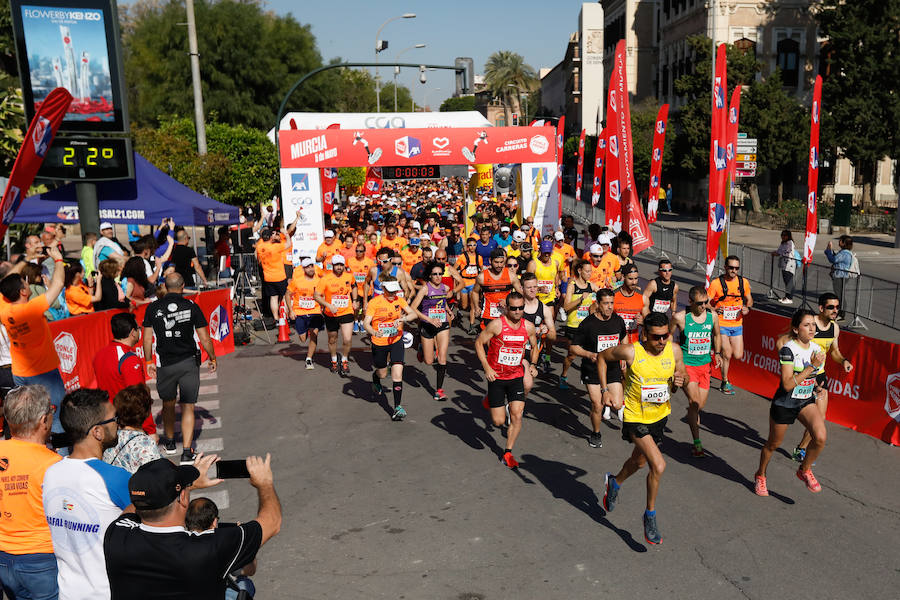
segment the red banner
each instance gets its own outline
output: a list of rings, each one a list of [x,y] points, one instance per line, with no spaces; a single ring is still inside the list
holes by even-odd
[[[594,166],[591,196],[591,203],[592,207],[597,205],[603,190],[602,183],[603,169],[606,155],[607,139],[607,131],[605,128],[600,134],[597,140],[597,144],[595,152]]]
[[[367,196],[371,196],[375,194],[381,194],[383,187],[382,171],[380,167],[369,167],[367,170],[363,190],[363,194]]]
[[[620,137],[617,126],[618,120],[618,112],[620,108],[618,99],[620,95],[617,84],[618,74],[614,66],[609,81],[607,107],[607,132],[606,163],[605,167],[606,173],[605,204],[604,208],[606,224],[613,232],[618,233],[622,227],[622,212],[621,208],[622,186],[620,180],[619,160],[620,148]]]
[[[726,44],[720,44],[717,49],[712,101],[708,212],[706,255],[706,287],[708,287],[715,267],[715,260],[719,245],[719,240],[726,227],[726,215],[723,195],[727,168],[726,143],[727,131],[727,110],[726,106],[727,78]]]
[[[586,133],[585,129],[582,129],[579,141],[578,158],[576,174],[576,183],[575,198],[576,202],[581,200],[583,181],[584,154],[585,150],[585,137]]]
[[[817,75],[815,80],[811,116],[810,144],[808,176],[808,207],[803,258],[804,264],[808,264],[812,261],[813,253],[815,249],[817,233],[817,190],[819,159],[819,137],[822,84],[821,76]]]
[[[41,166],[54,137],[73,99],[72,95],[64,88],[59,87],[51,91],[38,109],[29,127],[10,174],[0,205],[0,238],[4,235]]]
[[[558,219],[562,217],[562,183],[564,160],[564,154],[563,150],[564,144],[565,122],[565,117],[564,115],[559,118],[556,130],[556,139],[557,175],[558,207]]]
[[[656,223],[659,200],[659,192],[661,184],[661,172],[669,105],[664,103],[659,110],[655,125],[652,151],[651,158],[650,181],[648,200],[647,218],[649,223]]]
[[[736,170],[736,152],[739,123],[741,85],[737,85],[733,91],[730,102],[726,127],[726,149],[727,173],[723,190],[723,205],[725,209],[725,228],[719,239],[719,250],[723,258],[729,255],[729,239],[730,205],[734,194]]]
[[[280,130],[279,135],[279,148],[282,168],[310,168],[364,166],[445,165],[550,162],[555,162],[554,131],[551,127],[487,127],[482,129],[476,128],[372,129],[358,131],[338,129],[314,130]]]
[[[113,315],[123,311],[109,310],[50,322],[50,327],[54,340],[54,345],[60,360],[60,371],[67,390],[95,386],[95,376],[93,368],[93,359],[97,352],[112,340],[110,321]],[[233,312],[229,289],[222,289],[184,296],[195,302],[202,310],[209,324],[209,332],[217,356],[223,356],[234,351],[233,326],[231,316]],[[141,325],[147,305],[143,305],[134,311],[137,322]],[[143,358],[142,345],[140,341],[136,348],[137,354]]]
[[[338,174],[337,168],[331,167],[320,169],[320,178],[322,190],[323,213],[327,215],[331,215],[333,211],[334,196],[337,188]]]
[[[849,374],[828,357],[826,367],[829,383],[828,420],[895,445],[900,445],[900,349],[900,345],[863,336],[842,330],[839,337],[839,345],[842,353],[855,367]],[[729,379],[734,385],[770,399],[778,386],[780,366],[775,345],[778,337],[790,329],[789,318],[754,310],[744,317],[744,355],[741,361],[732,359],[729,370]]]

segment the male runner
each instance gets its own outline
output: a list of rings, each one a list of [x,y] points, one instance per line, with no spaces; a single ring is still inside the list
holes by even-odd
[[[308,342],[307,355],[305,363],[307,371],[314,369],[313,358],[316,350],[319,331],[324,328],[324,323],[321,306],[316,301],[315,294],[319,281],[316,271],[315,261],[310,257],[306,257],[301,260],[301,270],[296,270],[288,284],[285,301],[289,318],[294,320],[294,325],[301,342]]]
[[[651,312],[660,312],[666,314],[670,311],[674,315],[677,311],[677,299],[679,291],[678,283],[672,281],[673,265],[668,259],[661,259],[658,264],[658,276],[648,283],[643,293],[644,305],[642,312],[645,316]]]
[[[521,294],[521,285],[517,276],[506,265],[506,258],[505,253],[501,248],[497,248],[490,253],[490,267],[486,268],[478,275],[473,292],[473,297],[478,298],[483,294],[484,299],[481,317],[481,323],[482,329],[492,320],[501,316],[502,304],[508,294],[514,290]]]
[[[398,235],[397,226],[392,223],[385,227],[385,236],[381,238],[380,244],[379,248],[389,248],[399,255],[399,253],[408,243],[406,239]]]
[[[551,343],[556,340],[556,332],[552,308],[542,303],[537,297],[538,284],[535,274],[526,272],[521,276],[521,284],[523,289],[524,307],[524,313],[523,318],[531,322],[535,327],[540,347],[547,343]],[[525,395],[527,396],[533,386],[534,381],[530,368],[526,368],[524,374],[524,381]],[[543,351],[539,348],[538,356]]]
[[[599,288],[590,281],[592,270],[590,262],[577,258],[572,264],[572,278],[566,291],[562,306],[566,316],[566,337],[569,343],[569,348],[563,363],[562,371],[559,377],[559,389],[568,389],[567,373],[576,355],[572,352],[571,345],[580,324],[591,312],[591,307],[596,303],[596,294]]]
[[[337,239],[333,230],[328,229],[323,233],[324,241],[317,247],[316,257],[316,261],[320,266],[317,273],[321,276],[327,271],[331,271],[332,267],[331,258],[339,252],[340,248],[340,244],[336,241]]]
[[[609,410],[608,405],[604,410],[603,395],[609,393],[615,405],[621,406],[624,400],[622,380],[623,375],[619,360],[611,362],[607,365],[607,385],[601,385],[596,364],[599,354],[622,343],[627,335],[625,323],[621,316],[614,312],[614,293],[608,288],[598,290],[593,312],[581,322],[576,331],[570,350],[571,354],[582,357],[581,370],[581,381],[586,385],[591,404],[590,416],[592,431],[588,439],[589,445],[594,448],[602,447],[602,436],[600,427],[604,418],[604,412]]]
[[[383,293],[370,300],[367,306],[364,327],[371,337],[372,344],[373,372],[372,378],[373,392],[380,397],[384,392],[380,379],[387,375],[389,360],[391,374],[394,408],[391,419],[399,422],[408,415],[402,405],[403,371],[404,362],[403,323],[415,320],[417,316],[404,299],[399,297],[400,285],[396,278],[390,275],[383,275],[381,279]]]
[[[523,318],[524,298],[518,291],[512,291],[505,297],[506,313],[490,321],[476,339],[475,350],[484,370],[488,384],[487,397],[493,424],[499,428],[505,424],[507,409],[509,413],[506,447],[501,459],[508,468],[517,468],[518,464],[511,451],[521,430],[525,401],[523,360],[527,343],[531,345],[531,359],[528,367],[533,378],[537,372],[535,365],[538,351],[535,329],[531,323]]]
[[[382,248],[377,251],[376,258],[376,264],[370,270],[366,282],[366,288],[372,297],[377,296],[382,294],[381,278],[386,275],[389,275],[397,280],[401,286],[400,297],[411,296],[412,283],[405,271],[403,271],[399,263],[395,264],[394,261],[400,261],[399,257],[394,251],[389,248]]]
[[[601,234],[598,239],[598,243],[601,247],[602,253],[599,264],[599,268],[601,280],[599,286],[615,290],[618,286],[621,275],[620,270],[620,265],[617,255],[611,251],[611,237],[607,234]]]
[[[644,305],[644,299],[640,292],[638,285],[639,277],[636,265],[629,264],[622,267],[622,284],[619,290],[615,292],[614,302],[615,312],[624,319],[628,333],[628,342],[633,343],[638,342],[638,326],[642,324],[644,319],[642,312]]]
[[[711,281],[708,290],[710,302],[719,316],[719,324],[722,335],[722,359],[721,372],[722,376],[721,393],[733,396],[734,390],[732,385],[728,380],[728,372],[731,359],[742,360],[744,349],[742,333],[742,320],[753,305],[753,301],[749,281],[740,275],[740,258],[730,254],[725,260],[726,273]]]
[[[552,309],[554,322],[556,317],[558,308],[556,302],[562,287],[561,283],[563,270],[558,255],[554,254],[554,246],[552,241],[543,239],[540,243],[538,258],[532,258],[527,267],[528,272],[534,273],[536,277],[538,286],[537,298],[545,305]],[[541,365],[544,372],[549,372],[551,368],[550,363],[550,356],[553,344],[548,341],[542,351]]]
[[[689,380],[684,389],[689,401],[687,419],[693,438],[692,456],[700,458],[705,456],[699,433],[700,412],[704,407],[709,394],[712,365],[711,352],[714,348],[716,368],[721,366],[721,338],[717,315],[709,309],[709,300],[705,289],[699,286],[693,286],[689,292],[690,303],[687,309],[676,313],[673,317],[670,328],[673,335],[677,328],[681,333],[681,347],[684,361]]]
[[[331,371],[345,377],[349,375],[349,355],[352,339],[352,325],[354,321],[353,305],[357,300],[357,287],[353,276],[345,270],[344,256],[335,253],[331,258],[332,270],[321,277],[315,292],[315,300],[323,307],[324,317],[328,340],[328,346],[331,357]],[[338,332],[342,339],[342,354],[337,354]]]
[[[603,506],[610,513],[615,507],[620,487],[625,480],[644,466],[648,464],[646,508],[643,517],[645,539],[652,544],[660,544],[662,540],[657,523],[655,507],[661,476],[665,468],[665,461],[658,446],[662,441],[667,418],[671,411],[670,396],[672,383],[676,387],[683,385],[687,378],[680,349],[670,341],[668,317],[661,313],[650,313],[644,323],[644,338],[642,342],[621,344],[603,351],[598,358],[598,373],[602,388],[608,386],[608,361],[624,360],[627,366],[624,394],[624,417],[622,437],[635,445],[632,455],[626,460],[618,474],[607,473]],[[608,391],[604,396],[604,403],[619,409],[619,407]]]
[[[356,284],[357,292],[357,304],[355,314],[356,320],[353,327],[353,332],[356,333],[362,330],[362,320],[365,310],[365,305],[369,296],[366,286],[367,277],[369,272],[375,265],[374,260],[366,257],[367,247],[365,243],[357,243],[355,247],[355,255],[351,258],[347,260],[347,269],[352,275]]]

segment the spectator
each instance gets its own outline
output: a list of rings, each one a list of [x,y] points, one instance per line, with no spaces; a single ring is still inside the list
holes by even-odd
[[[43,482],[47,468],[62,458],[46,447],[52,425],[54,408],[46,388],[40,385],[25,385],[6,395],[3,411],[11,433],[11,440],[0,441],[0,454],[6,463],[3,474],[10,481],[25,481],[25,489],[5,490],[2,500],[3,510],[9,517],[0,518],[0,581],[10,598],[54,599],[58,597],[57,564],[42,501]]]
[[[206,285],[207,281],[195,252],[188,244],[191,238],[185,229],[180,229],[175,236],[176,244],[171,253],[171,259],[174,265],[176,271],[183,279],[187,288],[197,288],[197,283],[194,278],[195,273],[202,285]]]
[[[64,278],[64,268],[55,268],[45,294],[31,298],[30,290],[19,274],[25,263],[19,263],[11,269],[9,274],[0,281],[0,293],[4,297],[0,302],[0,321],[6,327],[11,343],[12,372],[15,385],[41,384],[49,391],[52,404],[58,408],[65,394],[65,388],[59,370],[59,359],[53,344],[53,339],[44,313],[63,290]],[[54,415],[53,433],[63,432],[58,413]],[[51,248],[51,256],[57,265],[64,262],[57,249]]]
[[[184,281],[177,272],[166,276],[166,294],[149,305],[144,316],[143,350],[149,376],[157,378],[157,390],[163,402],[164,444],[166,454],[176,454],[174,435],[175,401],[177,396],[182,406],[181,428],[183,441],[182,464],[191,464],[195,458],[192,444],[194,431],[194,405],[197,401],[199,392],[199,369],[201,353],[194,339],[195,334],[208,356],[210,372],[215,372],[217,363],[215,353],[208,331],[208,324],[203,313],[197,305],[183,297]],[[159,373],[152,358],[152,345],[154,334],[156,338],[156,349],[160,364]]]
[[[128,224],[127,227],[127,232],[129,244],[132,248],[133,251],[136,255],[137,251],[134,247],[134,244],[142,238],[139,225],[133,224]]]
[[[262,270],[263,279],[262,290],[263,299],[268,299],[268,305],[274,319],[279,315],[279,307],[286,291],[287,285],[287,277],[283,259],[287,248],[285,243],[278,232],[268,228],[263,228],[260,233],[260,239],[256,245],[256,256]],[[334,237],[333,233],[329,236],[327,231],[324,238],[333,244],[336,253],[337,246],[332,243]],[[321,245],[319,250],[321,254]]]
[[[125,470],[102,461],[103,450],[117,445],[116,411],[104,390],[82,388],[67,394],[62,404],[61,417],[64,428],[73,444],[70,456],[49,467],[44,478],[43,497],[44,512],[49,526],[59,571],[60,600],[104,600],[110,597],[109,586],[103,552],[103,538],[109,524],[129,506],[128,481],[130,474]]]
[[[666,196],[667,212],[672,213],[672,208],[673,192],[671,183],[668,183],[666,189]]]
[[[31,263],[40,264],[48,255],[44,254],[43,249],[43,244],[39,236],[33,234],[26,236],[24,244],[25,249],[24,260]]]
[[[212,531],[219,527],[219,514],[217,504],[208,498],[200,497],[190,501],[185,518],[185,527],[189,532],[202,533]],[[250,577],[256,573],[257,565],[257,560],[255,559],[243,567],[232,570],[226,577],[225,600],[237,600],[239,590],[245,590],[251,599],[255,594],[255,587]]]
[[[125,252],[114,238],[114,233],[113,226],[108,222],[103,222],[100,226],[101,237],[99,237],[93,247],[93,264],[98,267],[103,260],[110,259],[114,259],[121,263],[125,262]]]
[[[783,230],[781,233],[781,243],[776,251],[772,252],[772,256],[779,256],[779,267],[785,287],[785,295],[778,301],[783,304],[793,304],[794,277],[798,264],[795,258],[796,247],[792,238],[792,234],[790,230]]]
[[[42,247],[42,254],[45,256],[49,256],[48,252],[50,247],[56,247],[62,256],[65,256],[65,251],[63,245],[59,239],[57,239],[56,230],[56,225],[47,225],[43,231],[41,231],[40,236]]]
[[[145,259],[140,256],[133,256],[126,261],[121,273],[120,285],[124,293],[126,299],[134,306],[150,302],[155,294],[155,287],[148,279],[145,268]],[[141,247],[140,241],[134,245]],[[158,271],[153,274],[158,275]]]
[[[93,304],[95,311],[99,311],[120,308],[128,308],[129,304],[125,297],[125,293],[120,286],[116,284],[116,278],[119,274],[121,269],[121,263],[113,259],[106,259],[99,263],[101,299]]]
[[[855,257],[852,252],[853,244],[853,238],[848,235],[842,235],[839,239],[839,244],[840,250],[835,253],[833,249],[833,241],[829,241],[825,251],[826,257],[832,265],[831,270],[831,274],[834,292],[839,298],[840,305],[841,309],[838,315],[838,320],[844,319],[845,315],[844,309],[845,303],[845,298],[844,296],[846,280],[852,276],[858,276],[859,270],[857,266],[855,275],[853,272],[853,265]]]
[[[84,270],[79,262],[66,267],[64,284],[65,288],[65,298],[68,310],[71,316],[94,313],[94,303],[100,301],[101,297],[100,278],[93,275],[88,277],[88,284],[85,284],[84,275]]]
[[[142,361],[135,352],[135,347],[140,339],[140,331],[134,315],[130,313],[118,313],[111,318],[110,324],[113,341],[98,351],[93,360],[93,366],[97,381],[97,386],[107,392],[111,400],[125,387],[143,384],[145,380]],[[143,424],[145,433],[152,435],[157,432],[153,419],[148,415]]]
[[[203,489],[221,482],[208,479],[207,471],[216,459],[214,455],[198,458],[197,467],[187,466],[177,467],[167,460],[161,459],[145,464],[132,476],[129,486],[136,513],[123,514],[108,531],[104,544],[113,600],[155,600],[159,598],[174,600],[222,600],[225,593],[225,573],[252,563],[260,547],[281,530],[281,508],[273,483],[270,458],[248,457],[247,462],[251,485],[257,489],[259,506],[256,519],[233,527],[221,527],[202,535],[191,534],[184,527],[192,489]]]
[[[87,232],[84,237],[84,245],[81,251],[81,264],[85,273],[90,274],[96,270],[94,259],[94,248],[98,238],[98,234],[93,232]]]
[[[124,387],[116,395],[113,400],[119,427],[116,446],[104,450],[103,457],[104,462],[120,467],[133,474],[142,465],[153,460],[162,458],[156,441],[141,428],[151,414],[152,401],[149,389],[144,383]]]
[[[169,259],[175,243],[169,238],[162,249],[162,253],[155,258],[155,267],[150,261],[157,249],[157,244],[155,238],[149,234],[144,236],[133,244],[136,256],[141,258],[146,277],[151,284],[156,284],[163,270],[165,264]]]
[[[217,229],[217,239],[215,245],[216,266],[219,278],[226,278],[231,277],[231,255],[232,251],[228,226],[222,226]]]
[[[155,239],[155,246],[154,255],[159,259],[169,248],[174,249],[175,241],[175,227],[173,219],[163,219],[160,227],[157,231]],[[164,271],[166,267],[164,264]]]

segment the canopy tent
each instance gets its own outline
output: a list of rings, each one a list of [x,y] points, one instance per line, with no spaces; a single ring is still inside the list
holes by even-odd
[[[134,156],[134,179],[103,182],[96,183],[101,221],[107,221],[113,224],[131,224],[158,225],[163,218],[173,218],[178,225],[213,226],[239,223],[239,209],[213,200],[188,188],[159,170],[135,151]],[[75,183],[70,183],[43,194],[27,197],[22,203],[12,223],[78,222],[79,218]]]

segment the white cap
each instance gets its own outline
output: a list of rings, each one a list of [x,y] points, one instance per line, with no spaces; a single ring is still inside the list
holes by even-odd
[[[603,254],[603,250],[601,245],[597,243],[595,243],[590,246],[589,251],[590,254]]]
[[[340,264],[342,265],[346,264],[346,262],[344,256],[340,254],[336,254],[332,256],[331,261],[332,265]]]
[[[501,232],[509,232],[510,230],[511,229],[507,226],[502,226],[500,229]]]
[[[305,267],[310,266],[315,264],[315,262],[313,258],[309,257],[306,257],[301,260],[301,266],[305,268]]]
[[[564,239],[564,235],[562,231],[556,231],[554,234],[554,239],[558,241],[563,241]]]
[[[598,237],[597,242],[601,245],[607,245],[611,246],[611,239],[609,235],[605,234],[602,234]]]
[[[334,237],[335,235],[334,231],[330,230],[325,230],[324,234],[323,234],[325,238]]]
[[[412,229],[417,229],[421,230],[421,226],[419,222],[417,221],[412,221],[410,225]]]
[[[387,281],[382,283],[383,289],[388,292],[400,292],[401,288],[399,282],[395,281]]]
[[[101,231],[107,229],[113,229],[113,225],[111,223],[107,222],[102,222],[100,225],[100,229]]]
[[[524,232],[517,230],[512,235],[513,239],[517,242],[524,242],[527,238],[526,234]]]

